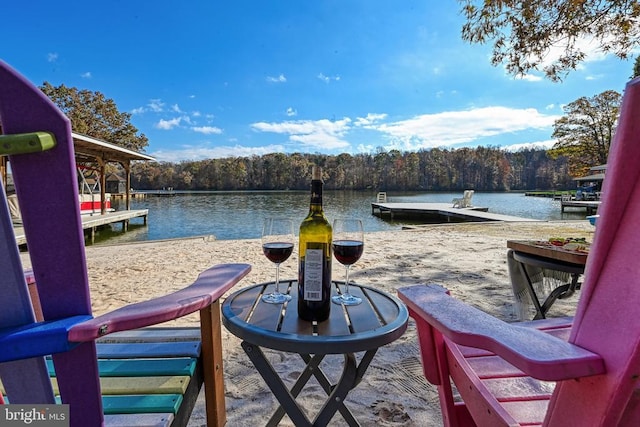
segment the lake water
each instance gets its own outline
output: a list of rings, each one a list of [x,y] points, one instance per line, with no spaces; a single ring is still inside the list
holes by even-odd
[[[310,197],[308,192],[277,191],[273,192],[222,192],[178,193],[170,197],[149,196],[142,199],[131,199],[131,209],[149,209],[147,225],[142,225],[142,219],[132,219],[129,232],[122,233],[120,224],[114,225],[112,230],[101,231],[96,242],[106,244],[212,235],[221,240],[260,238],[263,217],[281,215],[289,216],[296,222],[301,221],[307,215]],[[528,197],[521,193],[476,193],[471,200],[474,206],[487,207],[489,212],[542,220],[585,219],[585,210],[561,213],[560,202],[548,198]],[[325,191],[323,199],[325,213],[330,221],[337,217],[358,217],[363,220],[366,231],[400,230],[403,225],[417,223],[413,221],[392,221],[371,215],[371,202],[375,201],[376,193],[366,192]],[[388,202],[414,202],[449,203],[454,197],[461,197],[462,193],[388,193]],[[124,201],[112,200],[114,208],[124,209]]]

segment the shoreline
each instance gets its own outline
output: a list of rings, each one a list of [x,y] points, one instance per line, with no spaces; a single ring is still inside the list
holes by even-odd
[[[466,223],[426,225],[409,230],[369,232],[365,234],[365,249],[361,259],[352,266],[350,276],[356,282],[376,287],[395,296],[398,287],[419,283],[438,283],[450,290],[453,296],[508,322],[516,319],[506,260],[506,241],[512,239],[547,239],[554,236],[583,237],[592,242],[595,228],[585,220],[500,223]],[[245,262],[252,265],[252,272],[231,291],[254,284],[274,280],[275,266],[262,255],[260,239],[217,240],[208,235],[197,237],[107,245],[87,246],[86,251],[94,314],[98,315],[124,305],[172,292],[191,283],[201,271],[215,264],[231,262]],[[436,389],[423,380],[414,323],[411,319],[407,332],[397,340],[378,351],[361,383],[350,392],[345,402],[363,426],[400,426],[413,427],[442,424]],[[228,425],[238,427],[263,425],[265,416],[277,408],[275,399],[240,347],[240,340],[223,328],[224,363]],[[290,386],[304,366],[296,355],[266,351],[276,370],[285,376],[285,382]],[[311,382],[298,398],[312,418],[326,398],[318,385]],[[549,312],[551,316],[570,315],[575,306],[579,292],[574,297],[558,301]],[[281,278],[297,277],[297,252],[281,265]],[[206,425],[202,392],[188,426]],[[185,326],[198,325],[197,314],[167,324]],[[333,278],[341,280],[345,274],[343,266],[333,261]],[[332,371],[331,364],[340,365],[343,358],[327,357],[323,363]],[[330,425],[346,425],[339,414]],[[25,268],[29,266],[28,254],[21,254]],[[280,426],[294,425],[285,417]]]

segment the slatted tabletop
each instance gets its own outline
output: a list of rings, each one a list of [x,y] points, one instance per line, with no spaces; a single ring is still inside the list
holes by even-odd
[[[583,252],[566,249],[560,246],[555,246],[543,241],[532,241],[510,240],[507,243],[507,247],[519,252],[550,259],[557,262],[562,262],[584,266],[586,263],[588,252]]]
[[[273,291],[274,283],[264,283],[240,290],[228,297],[222,307],[223,323],[233,334],[250,343],[275,350],[314,354],[340,354],[364,351],[380,347],[393,341],[401,336],[407,328],[408,313],[404,304],[394,297],[374,288],[351,283],[350,292],[354,295],[363,298],[363,303],[356,306],[342,306],[331,303],[331,313],[328,321],[318,322],[311,322],[300,319],[297,312],[298,296],[296,280],[287,280],[280,283],[280,289],[292,296],[292,300],[284,304],[270,304],[262,302],[261,295]],[[343,288],[343,282],[332,281],[333,294],[338,293],[338,287]]]
[[[280,290],[291,295],[291,300],[283,304],[270,304],[262,301],[262,295],[274,292],[275,283],[265,283],[239,290],[227,298],[222,307],[222,320],[229,331],[243,340],[242,347],[281,405],[266,423],[267,427],[276,427],[286,413],[296,426],[305,427],[328,425],[338,410],[348,425],[355,427],[360,425],[344,403],[349,391],[359,384],[378,348],[390,343],[401,336],[407,328],[408,311],[405,305],[395,297],[373,288],[350,283],[350,293],[363,299],[361,304],[353,306],[338,305],[331,302],[330,317],[322,322],[305,321],[298,317],[298,285],[296,280],[281,281]],[[263,352],[262,347],[285,352],[297,353],[306,362],[306,367],[289,390]],[[327,400],[312,421],[295,399],[313,376],[327,393]],[[343,354],[344,360],[339,381],[332,385],[320,366],[324,357],[329,354]],[[332,294],[338,294],[345,283],[332,281]],[[358,360],[354,354],[358,352],[365,352]],[[331,364],[332,370],[338,367]]]

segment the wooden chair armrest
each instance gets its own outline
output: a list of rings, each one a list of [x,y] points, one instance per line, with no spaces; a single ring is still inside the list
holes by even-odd
[[[108,313],[70,327],[68,338],[70,342],[80,342],[91,341],[110,333],[149,326],[179,318],[205,308],[217,300],[228,290],[248,274],[251,268],[249,264],[222,264],[210,268],[201,273],[193,284],[176,292],[150,300],[125,306]]]
[[[68,332],[74,325],[91,319],[90,316],[81,315],[52,321],[39,322],[7,328],[0,330],[0,363],[10,361],[42,356],[67,351],[78,345],[78,343],[72,343],[68,342]]]
[[[491,351],[532,377],[549,381],[555,381],[600,374],[605,371],[604,362],[599,355],[533,328],[507,323],[485,313],[448,295],[445,289],[437,285],[417,285],[400,288],[398,292],[400,299],[407,304],[411,316],[418,320],[423,320],[453,342],[457,344]]]

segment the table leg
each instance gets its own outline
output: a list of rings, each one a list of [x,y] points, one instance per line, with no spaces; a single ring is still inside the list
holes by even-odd
[[[318,366],[324,358],[324,355],[314,355],[313,357],[306,355],[301,355],[307,364],[305,368],[290,391],[290,392],[295,400],[310,378],[313,373],[318,378],[317,372],[321,372]],[[269,421],[266,425],[268,427],[276,427],[285,414],[285,410],[282,405],[274,412],[274,413]]]
[[[553,290],[542,305],[541,309],[542,313],[546,313],[557,299],[564,299],[569,297],[574,294],[575,290],[579,289],[578,282],[580,274],[572,274],[572,282],[560,286]]]
[[[356,387],[362,379],[377,350],[370,350],[365,353],[359,363],[353,353],[345,354],[342,376],[336,385],[332,385],[319,366],[325,355],[315,355],[299,354],[307,365],[290,390],[286,386],[271,365],[260,348],[246,342],[242,342],[242,347],[281,405],[272,416],[266,425],[270,427],[276,427],[286,412],[296,426],[327,426],[338,410],[350,427],[356,427],[360,425],[348,408],[344,405],[344,401],[349,391]],[[295,400],[309,380],[313,374],[329,397],[312,423],[308,419]]]
[[[313,374],[327,395],[330,396],[334,389],[335,388],[324,374],[319,368],[315,369],[314,367]],[[359,424],[350,411],[343,403],[337,408],[349,426],[358,426]],[[299,354],[307,364],[307,368],[314,359],[309,355]],[[356,375],[356,383],[354,386],[359,382]],[[316,355],[314,358],[318,356]]]
[[[245,352],[250,359],[288,415],[296,426],[306,426],[311,427],[312,425],[308,418],[299,407],[294,398],[268,361],[259,347],[243,341],[241,344]]]
[[[361,381],[369,365],[377,351],[377,349],[366,351],[358,365],[354,353],[344,354],[345,360],[343,373],[337,385],[332,386],[322,371],[318,369],[313,373],[329,397],[322,409],[314,421],[314,425],[322,426],[327,425],[337,410],[339,410],[344,419],[350,427],[356,427],[360,425],[348,408],[343,404],[348,392],[357,386]]]
[[[534,320],[544,319],[549,309],[557,299],[569,298],[580,286],[578,282],[580,275],[584,273],[584,268],[580,265],[570,265],[567,263],[561,263],[545,258],[537,257],[515,251],[510,249],[508,253],[508,257],[512,257],[519,265],[520,270],[525,279],[525,288],[536,310],[536,314]],[[556,287],[546,298],[542,304],[536,293],[531,276],[527,270],[527,266],[564,272],[571,274],[571,282]]]
[[[534,306],[536,310],[536,314],[533,320],[545,319],[545,312],[536,294],[531,277],[530,276],[527,271],[525,263],[519,262],[520,266],[524,276],[525,276],[527,289],[529,293]]]
[[[336,385],[333,388],[329,383],[325,375],[318,369],[314,376],[318,377],[323,376],[325,385],[323,387],[329,396],[322,408],[314,420],[314,426],[326,426],[330,421],[338,409],[341,413],[347,422],[349,426],[354,427],[360,426],[351,413],[344,405],[344,400],[350,390],[354,388],[356,384],[357,374],[357,365],[355,356],[352,352],[344,355],[344,364],[342,376]],[[328,388],[324,387],[328,384]]]

